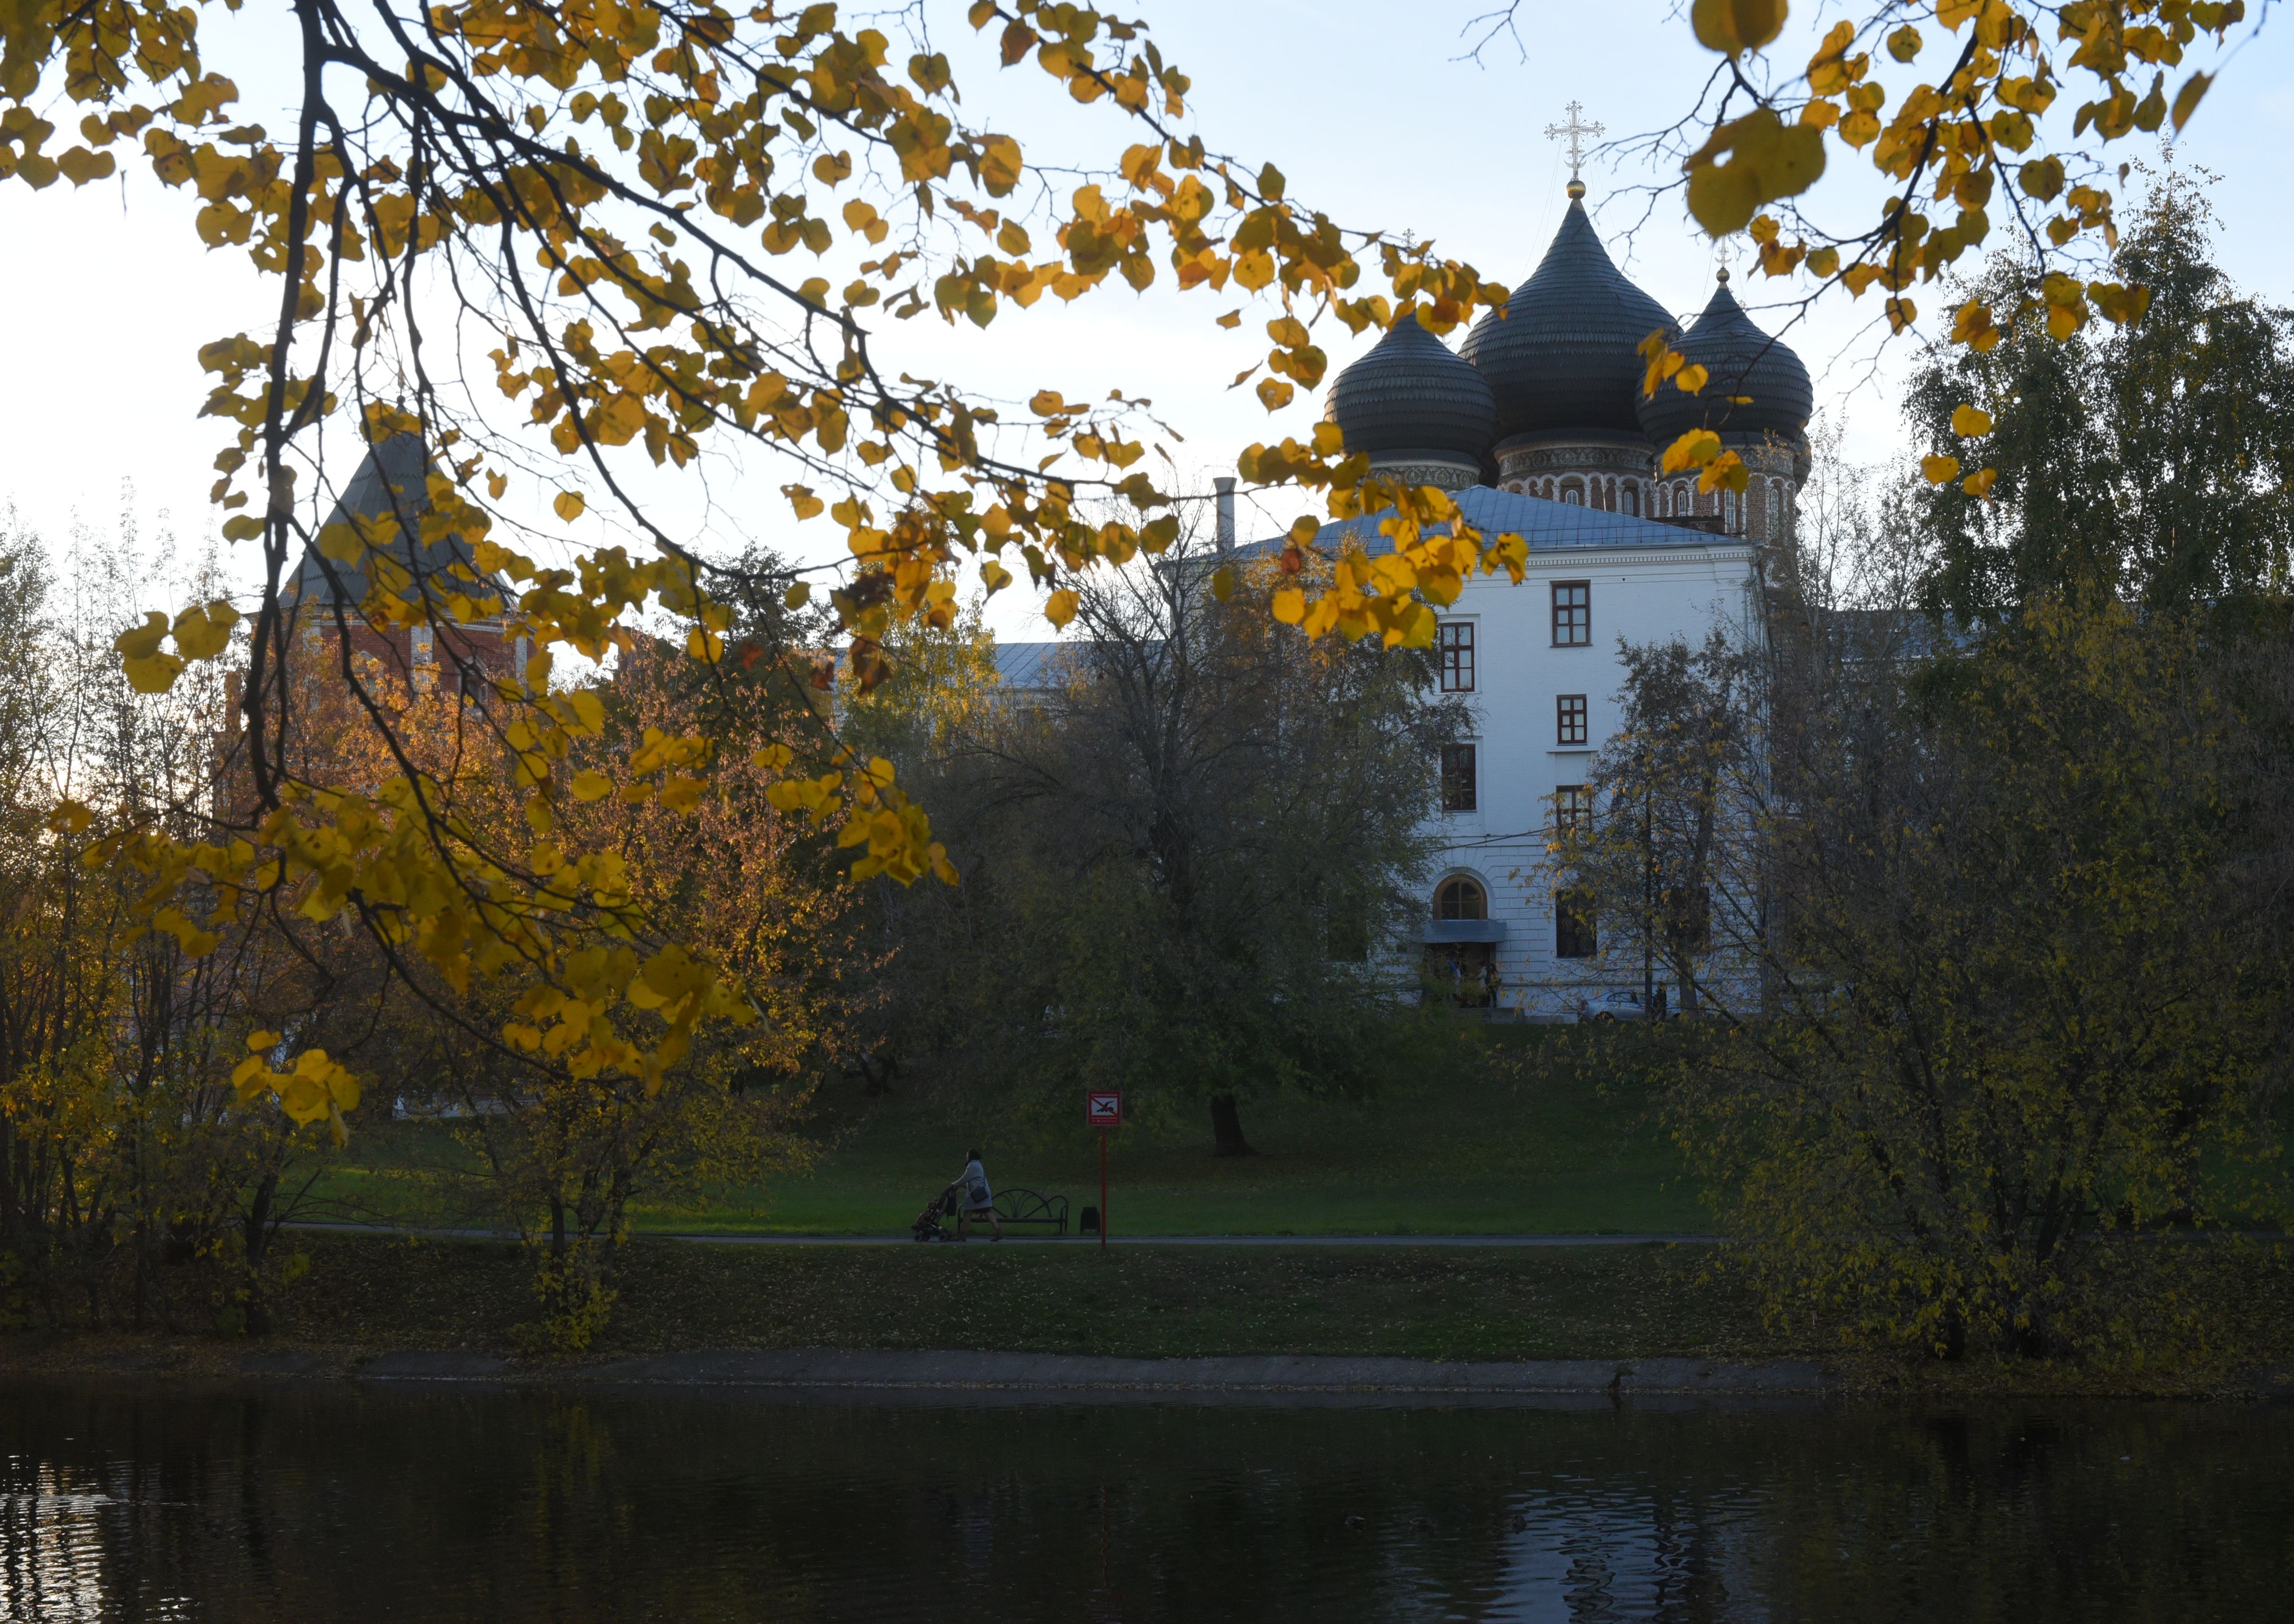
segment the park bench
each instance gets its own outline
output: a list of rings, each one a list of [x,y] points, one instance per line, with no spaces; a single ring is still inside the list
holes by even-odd
[[[1029,1189],[1009,1186],[997,1192],[992,1204],[999,1222],[1005,1225],[1034,1224],[1054,1228],[1058,1234],[1066,1235],[1069,1230],[1069,1203],[1066,1196],[1047,1196]]]

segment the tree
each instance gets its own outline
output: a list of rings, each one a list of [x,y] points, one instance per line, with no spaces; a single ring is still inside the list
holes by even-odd
[[[1123,1086],[1149,1116],[1208,1108],[1217,1154],[1249,1155],[1241,1104],[1286,1086],[1340,1092],[1365,1085],[1395,1042],[1394,952],[1412,932],[1439,742],[1458,726],[1454,706],[1435,696],[1428,659],[1313,643],[1268,620],[1259,601],[1284,575],[1263,567],[1224,601],[1208,589],[1216,562],[1183,542],[1152,569],[1133,568],[1080,591],[1074,639],[1047,663],[1043,687],[1007,694],[955,729],[940,770],[925,777],[964,857],[964,883],[944,910],[904,910],[895,975],[931,989],[910,999],[927,1042],[1044,1084]]]
[[[0,17],[0,178],[84,185],[112,174],[128,141],[164,183],[197,189],[201,240],[244,248],[280,312],[263,335],[221,335],[201,353],[217,384],[205,410],[232,426],[215,487],[227,539],[261,541],[264,565],[241,694],[251,805],[217,840],[150,822],[94,849],[140,864],[177,907],[226,897],[232,923],[316,874],[324,905],[451,981],[522,966],[558,979],[606,942],[641,941],[628,978],[692,957],[661,921],[562,884],[596,855],[565,847],[562,764],[598,725],[582,692],[550,678],[557,648],[600,658],[648,605],[685,616],[690,656],[722,668],[728,570],[693,555],[645,508],[619,447],[679,469],[724,446],[775,459],[794,512],[842,525],[854,560],[832,594],[858,687],[879,680],[892,626],[949,621],[962,564],[993,591],[1022,563],[1063,624],[1092,570],[1167,548],[1179,529],[1145,459],[1143,402],[1076,403],[1051,387],[1029,398],[1029,427],[1065,467],[999,454],[999,410],[954,384],[915,382],[882,348],[876,324],[925,313],[986,325],[1005,307],[1159,279],[1265,313],[1257,396],[1278,412],[1325,371],[1314,325],[1419,320],[1446,332],[1503,294],[1411,239],[1350,228],[1292,197],[1276,166],[1217,153],[1187,124],[1189,81],[1139,26],[1085,7],[983,0],[965,13],[1010,68],[1029,61],[1121,132],[1104,152],[1030,159],[964,101],[920,12],[899,13],[911,52],[824,3],[792,11],[640,0],[548,10],[476,1],[425,8],[293,0],[301,105],[283,136],[232,119],[236,87],[202,56],[199,9],[150,0],[24,0]],[[1883,291],[1892,325],[1916,320],[1908,291],[1986,240],[1995,201],[2043,256],[2114,232],[2103,149],[2144,130],[2190,117],[2209,78],[2182,65],[2202,33],[2225,45],[2243,1],[1935,0],[1944,72],[1890,99],[1868,44],[1918,74],[1928,6],[1886,0],[1838,23],[1801,72],[1761,55],[1783,33],[1782,0],[1698,0],[1688,22],[1720,62],[1705,99],[1659,142],[1682,157],[1686,203],[1714,235],[1749,232],[1767,273]],[[351,623],[446,629],[500,613],[539,651],[477,722],[519,761],[525,832],[481,847],[458,833],[459,808],[403,751],[379,784],[307,782],[294,772],[297,550],[368,589],[333,608],[342,684],[382,716],[349,652]],[[1271,595],[1269,610],[1309,632],[1420,647],[1469,572],[1521,573],[1520,538],[1476,532],[1445,493],[1374,481],[1329,424],[1241,454],[1244,477],[1322,492],[1334,518],[1390,507],[1391,554]],[[847,817],[858,877],[950,875],[920,808],[826,735],[779,769],[787,795]],[[533,465],[566,521],[598,495],[656,556],[601,547],[561,570],[507,547],[506,491]],[[132,681],[151,692],[231,649],[238,606],[212,597],[124,634],[118,646]],[[328,428],[363,448],[419,435],[426,472],[363,522],[332,524]],[[1869,153],[1895,194],[1876,220],[1827,235],[1787,204],[1814,185],[1833,147]],[[2146,291],[2083,274],[2070,257],[2039,288],[2051,334],[2140,315]],[[441,386],[433,333],[491,335],[500,405]],[[704,962],[702,985],[647,1033],[649,1051],[742,1007],[738,991]],[[1668,467],[1702,466],[1708,487],[1746,472],[1702,429],[1665,451]],[[2039,150],[2035,119],[2071,84],[2093,92],[2062,150]],[[1980,299],[1955,313],[1953,339],[1981,347],[2000,329]],[[1653,333],[1651,386],[1698,382]],[[851,280],[781,269],[801,248]],[[1291,567],[1304,570],[1318,526],[1296,531]],[[1958,211],[1940,227],[1919,211],[1930,194]],[[1042,183],[1067,170],[1081,183],[1062,199]],[[69,134],[44,114],[81,109]]]
[[[1744,646],[1732,633],[1717,628],[1695,648],[1679,639],[1647,646],[1623,646],[1623,724],[1596,757],[1590,775],[1593,806],[1582,824],[1556,819],[1556,859],[1567,894],[1598,920],[1597,939],[1608,962],[1644,965],[1644,1014],[1654,1020],[1661,1011],[1651,987],[1657,978],[1678,991],[1681,1014],[1700,1012],[1710,964],[1724,976],[1748,968],[1736,944],[1761,937],[1769,897],[1758,837],[1768,801],[1767,744],[1763,714],[1769,670],[1765,649]]]
[[[98,832],[157,818],[179,835],[199,827],[181,808],[207,785],[225,693],[212,670],[159,698],[135,695],[120,675],[109,640],[145,565],[164,581],[170,561],[145,557],[131,524],[111,538],[81,537],[57,591],[38,540],[12,526],[0,537],[0,1244],[27,1309],[46,1322],[264,1329],[280,1226],[297,1214],[338,1098],[289,1088],[287,1112],[250,1111],[270,1078],[241,1076],[253,1008],[294,970],[293,956],[268,929],[236,929],[211,941],[176,907],[153,908],[133,869],[80,862],[74,821],[55,818],[59,802],[102,807]]]
[[[1854,1334],[1955,1357],[1975,1349],[2144,1359],[2204,1333],[2175,1306],[2173,1257],[2138,1242],[2163,1227],[2209,1224],[2237,1210],[2243,1193],[2225,1171],[2272,1151],[2270,1105],[2285,1064],[2290,985],[2282,952],[2285,799],[2256,722],[2284,700],[2282,659],[2270,706],[2236,702],[2218,656],[2185,622],[2104,604],[2041,600],[1970,646],[1939,646],[1914,616],[1819,613],[1786,654],[1770,717],[1772,795],[1752,805],[1769,906],[1760,915],[1714,909],[1716,951],[1758,970],[1739,981],[1707,980],[1708,1022],[1688,1045],[1674,1106],[1679,1130],[1776,1312],[1830,1314]]]
[[[1998,479],[1981,499],[1946,483],[1919,498],[1923,527],[1932,539],[1929,603],[1966,625],[2000,617],[2048,593],[2117,595],[2167,612],[2285,591],[2294,560],[2294,518],[2285,497],[2294,475],[2294,314],[2242,296],[2209,259],[2213,219],[2202,187],[2211,177],[2172,166],[2160,172],[2114,258],[2121,274],[2152,290],[2144,321],[2100,339],[2049,337],[2035,313],[2010,324],[1989,353],[1931,346],[1912,387],[1914,429],[1940,452],[1959,447],[1954,420],[1964,402],[1989,421],[1984,453]],[[2002,256],[1987,267],[1973,291],[2004,307],[2038,287],[2043,274],[2027,261]]]

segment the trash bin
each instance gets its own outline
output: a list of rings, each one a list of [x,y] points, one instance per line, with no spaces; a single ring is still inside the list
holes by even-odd
[[[1078,1233],[1087,1235],[1099,1233],[1101,1228],[1100,1209],[1094,1206],[1086,1206],[1081,1209]]]

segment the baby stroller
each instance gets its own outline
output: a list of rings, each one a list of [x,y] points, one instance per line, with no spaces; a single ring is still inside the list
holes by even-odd
[[[918,1243],[938,1240],[953,1242],[956,1238],[950,1224],[943,1221],[954,1219],[957,1210],[957,1186],[952,1183],[930,1199],[926,1206],[912,1224],[914,1238]]]

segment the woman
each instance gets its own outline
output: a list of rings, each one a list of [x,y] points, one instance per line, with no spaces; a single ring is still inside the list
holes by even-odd
[[[955,1185],[959,1189],[958,1241],[967,1241],[969,1223],[976,1217],[984,1216],[993,1230],[993,1239],[1002,1240],[1001,1222],[994,1210],[992,1193],[977,1148],[967,1151],[967,1165]]]

